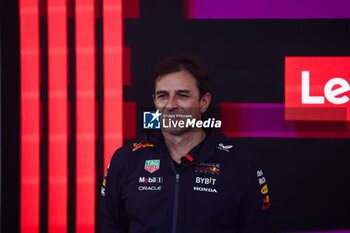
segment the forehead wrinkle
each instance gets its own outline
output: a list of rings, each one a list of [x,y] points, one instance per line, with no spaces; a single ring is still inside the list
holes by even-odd
[[[200,97],[200,93],[198,88],[196,79],[189,72],[185,71],[179,71],[181,72],[176,72],[161,76],[156,80],[155,85],[155,94],[158,95],[162,94],[171,95],[181,95],[179,94],[197,95],[197,90]]]

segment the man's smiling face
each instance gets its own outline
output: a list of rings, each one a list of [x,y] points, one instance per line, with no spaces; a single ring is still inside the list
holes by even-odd
[[[167,121],[167,116],[173,116],[177,114],[186,115],[191,115],[191,118],[201,119],[201,114],[205,112],[211,100],[210,93],[206,93],[201,99],[200,94],[198,87],[197,87],[195,78],[188,71],[182,70],[181,71],[168,74],[158,78],[155,85],[155,92],[153,96],[154,103],[156,108],[159,109],[162,114],[162,118],[164,117]],[[178,135],[182,133],[187,131],[189,129],[183,128],[163,128],[163,130],[169,133]],[[185,120],[185,118],[171,118],[171,120]]]

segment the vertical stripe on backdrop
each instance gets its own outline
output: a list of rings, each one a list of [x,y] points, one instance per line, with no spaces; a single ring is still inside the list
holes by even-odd
[[[20,31],[20,59],[21,79],[20,83],[21,93],[21,201],[20,228],[22,233],[39,233],[39,202],[40,180],[40,123],[39,119],[40,109],[40,86],[39,39],[39,4],[38,0],[19,0]]]
[[[75,0],[76,55],[76,233],[91,233],[95,232],[95,137],[95,47],[95,4],[94,0]]]
[[[68,133],[68,103],[67,82],[68,78],[67,37],[67,5],[66,0],[47,0],[48,50],[48,233],[58,233],[67,232],[68,175]]]
[[[122,51],[123,47],[122,0],[103,0],[103,64],[104,106],[104,121],[103,119],[104,125],[103,129],[104,135],[104,172],[106,169],[114,151],[123,145],[123,96],[123,77],[122,62],[123,56]]]

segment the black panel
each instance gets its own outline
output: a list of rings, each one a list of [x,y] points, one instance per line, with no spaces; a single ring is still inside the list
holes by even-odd
[[[18,1],[2,1],[1,6],[1,141],[1,217],[1,232],[20,232],[20,141],[20,61],[19,57],[20,53],[19,46],[19,26],[18,5]]]
[[[276,19],[262,20],[241,20],[183,19],[181,15],[173,12],[177,7],[160,4],[155,6],[147,1],[141,1],[141,19],[125,19],[125,44],[131,47],[132,86],[124,87],[124,100],[137,102],[137,122],[138,136],[142,133],[141,128],[143,108],[152,106],[152,74],[157,62],[169,56],[181,54],[189,54],[197,56],[206,62],[211,77],[214,102],[263,103],[284,103],[284,56],[350,56],[350,19],[280,20]],[[350,139],[296,139],[264,138],[236,138],[237,143],[253,154],[265,170],[271,187],[275,230],[279,232],[350,228],[350,156]],[[169,17],[162,17],[168,13]],[[145,93],[141,97],[138,93]]]

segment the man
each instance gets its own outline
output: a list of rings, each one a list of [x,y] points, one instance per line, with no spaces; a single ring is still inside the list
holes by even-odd
[[[167,128],[164,123],[197,120],[202,120],[201,116],[207,109],[211,101],[211,96],[209,88],[209,76],[203,66],[197,59],[187,56],[177,56],[166,59],[158,64],[154,76],[154,90],[153,99],[155,107],[161,114],[161,119],[164,124],[157,132],[150,133],[147,139],[129,146],[125,146],[116,151],[111,161],[102,186],[102,224],[104,233],[134,233],[138,232],[161,233],[203,233],[270,232],[269,228],[270,197],[264,174],[244,153],[240,152],[233,143],[221,133],[203,129],[199,127],[180,127],[180,123]],[[153,117],[158,118],[158,111]]]

